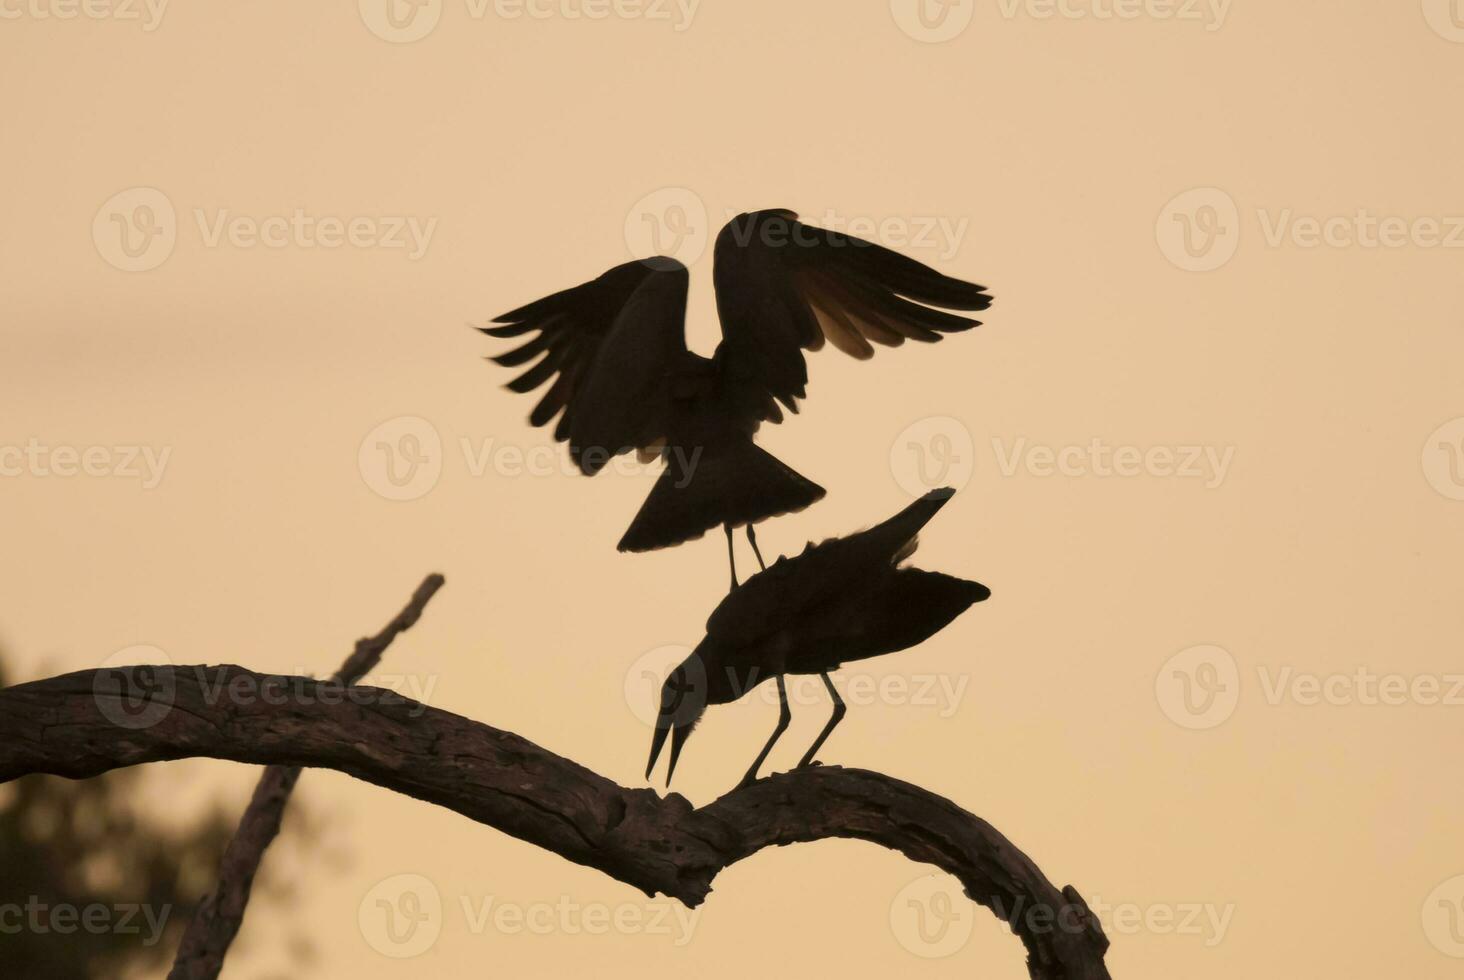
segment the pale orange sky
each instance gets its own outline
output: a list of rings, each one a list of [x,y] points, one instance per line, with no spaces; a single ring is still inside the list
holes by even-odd
[[[820,757],[912,780],[983,816],[1107,915],[1115,977],[1456,977],[1464,949],[1464,782],[1456,772],[1464,705],[1424,703],[1462,667],[1459,539],[1464,522],[1464,366],[1460,275],[1463,31],[1442,2],[1141,5],[1003,0],[939,7],[755,0],[595,8],[594,0],[537,0],[531,8],[442,0],[389,20],[371,1],[294,4],[135,6],[141,20],[50,17],[62,0],[0,0],[4,221],[0,223],[0,505],[11,559],[0,572],[0,642],[26,678],[90,666],[141,643],[179,663],[236,662],[261,670],[328,672],[434,569],[449,583],[377,675],[435,705],[512,730],[629,785],[640,785],[649,735],[641,677],[696,641],[726,582],[720,539],[635,557],[614,550],[651,477],[568,475],[486,354],[503,349],[463,326],[599,273],[644,247],[654,225],[693,262],[691,341],[705,351],[716,341],[710,255],[696,248],[730,213],[769,206],[873,226],[875,238],[996,293],[985,327],[936,347],[881,352],[869,364],[817,353],[804,414],[763,434],[764,446],[831,491],[814,509],[761,527],[763,549],[779,554],[892,514],[925,477],[962,486],[928,531],[916,564],[984,581],[994,595],[924,646],[835,675],[864,692]],[[1020,944],[963,901],[941,926],[947,880],[872,846],[836,841],[764,853],[724,873],[688,933],[658,900],[455,815],[330,773],[310,772],[300,794],[335,821],[348,868],[286,856],[324,977],[646,975],[1025,976]],[[703,803],[733,784],[773,726],[777,706],[762,693],[709,714],[679,766],[676,789]],[[374,904],[404,876],[443,906],[414,958],[386,956]],[[158,806],[185,810],[217,794],[241,803],[257,772],[209,761],[159,767]],[[250,920],[227,977],[278,976],[268,912]],[[792,765],[827,718],[828,703],[809,685],[772,766]],[[426,482],[392,489],[375,446],[427,438]],[[87,452],[101,475],[59,476],[28,448]],[[1369,676],[1427,680],[1394,705],[1368,698]],[[597,905],[638,923],[590,936],[579,914]],[[492,918],[503,903],[550,926],[543,935]],[[1095,474],[1122,451],[1137,474]]]

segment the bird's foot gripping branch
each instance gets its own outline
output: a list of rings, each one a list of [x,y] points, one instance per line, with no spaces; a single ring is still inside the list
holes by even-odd
[[[879,844],[956,875],[970,897],[1005,919],[1026,947],[1030,974],[1038,980],[1098,980],[1109,976],[1103,960],[1108,941],[1076,890],[1053,886],[1032,861],[985,821],[918,787],[877,773],[830,766],[811,767],[758,780],[698,809],[678,795],[624,787],[518,736],[377,688],[353,687],[347,697],[327,682],[267,675],[228,665],[131,667],[83,671],[0,690],[0,783],[37,772],[84,779],[116,768],[171,759],[206,757],[245,763],[329,768],[451,810],[651,893],[664,893],[693,906],[704,901],[719,870],[766,847],[829,838],[854,838]],[[230,697],[229,691],[258,691],[259,697]]]

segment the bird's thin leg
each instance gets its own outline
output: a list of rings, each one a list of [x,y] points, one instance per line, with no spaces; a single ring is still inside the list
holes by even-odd
[[[752,783],[756,778],[757,771],[765,760],[775,743],[787,728],[791,720],[791,713],[787,698],[784,677],[780,674],[776,678],[780,702],[780,714],[778,723],[769,739],[738,786],[738,788]]]
[[[798,768],[806,767],[813,763],[815,754],[845,715],[847,708],[845,703],[838,694],[827,673],[823,673],[821,676],[834,704],[832,716],[825,727],[799,763]]]
[[[728,545],[728,553],[731,576],[731,590],[735,590],[738,586],[735,563],[735,557],[733,545],[733,529],[731,524],[724,525],[726,533]]]
[[[746,527],[747,536],[754,552],[761,570],[766,570],[766,566],[757,544],[755,532],[753,525],[749,523]]]

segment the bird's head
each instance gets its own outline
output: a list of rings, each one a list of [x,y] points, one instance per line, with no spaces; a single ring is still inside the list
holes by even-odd
[[[669,787],[682,748],[705,712],[708,702],[708,689],[706,665],[700,653],[694,652],[687,660],[673,670],[662,686],[659,709],[645,777],[649,779],[668,735],[672,738],[666,782]]]

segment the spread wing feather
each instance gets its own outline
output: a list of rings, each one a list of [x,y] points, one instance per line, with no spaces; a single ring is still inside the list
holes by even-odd
[[[691,354],[686,350],[684,327],[688,281],[687,268],[673,259],[660,258],[623,264],[586,283],[542,298],[496,318],[483,332],[496,338],[516,338],[531,334],[522,345],[490,359],[503,366],[517,368],[539,359],[506,385],[510,390],[525,394],[553,380],[529,416],[531,424],[542,427],[558,416],[554,439],[569,442],[571,456],[583,472],[593,476],[616,454],[648,447],[665,438],[670,411],[671,379]]]
[[[796,412],[796,399],[806,395],[807,371],[802,352],[820,350],[826,342],[859,360],[873,357],[874,345],[898,346],[909,340],[936,342],[946,333],[970,329],[980,322],[948,310],[977,311],[988,308],[992,299],[982,286],[949,277],[875,243],[798,222],[795,212],[778,209],[742,214],[723,228],[716,243],[714,276],[728,376],[739,383],[756,386]]]

